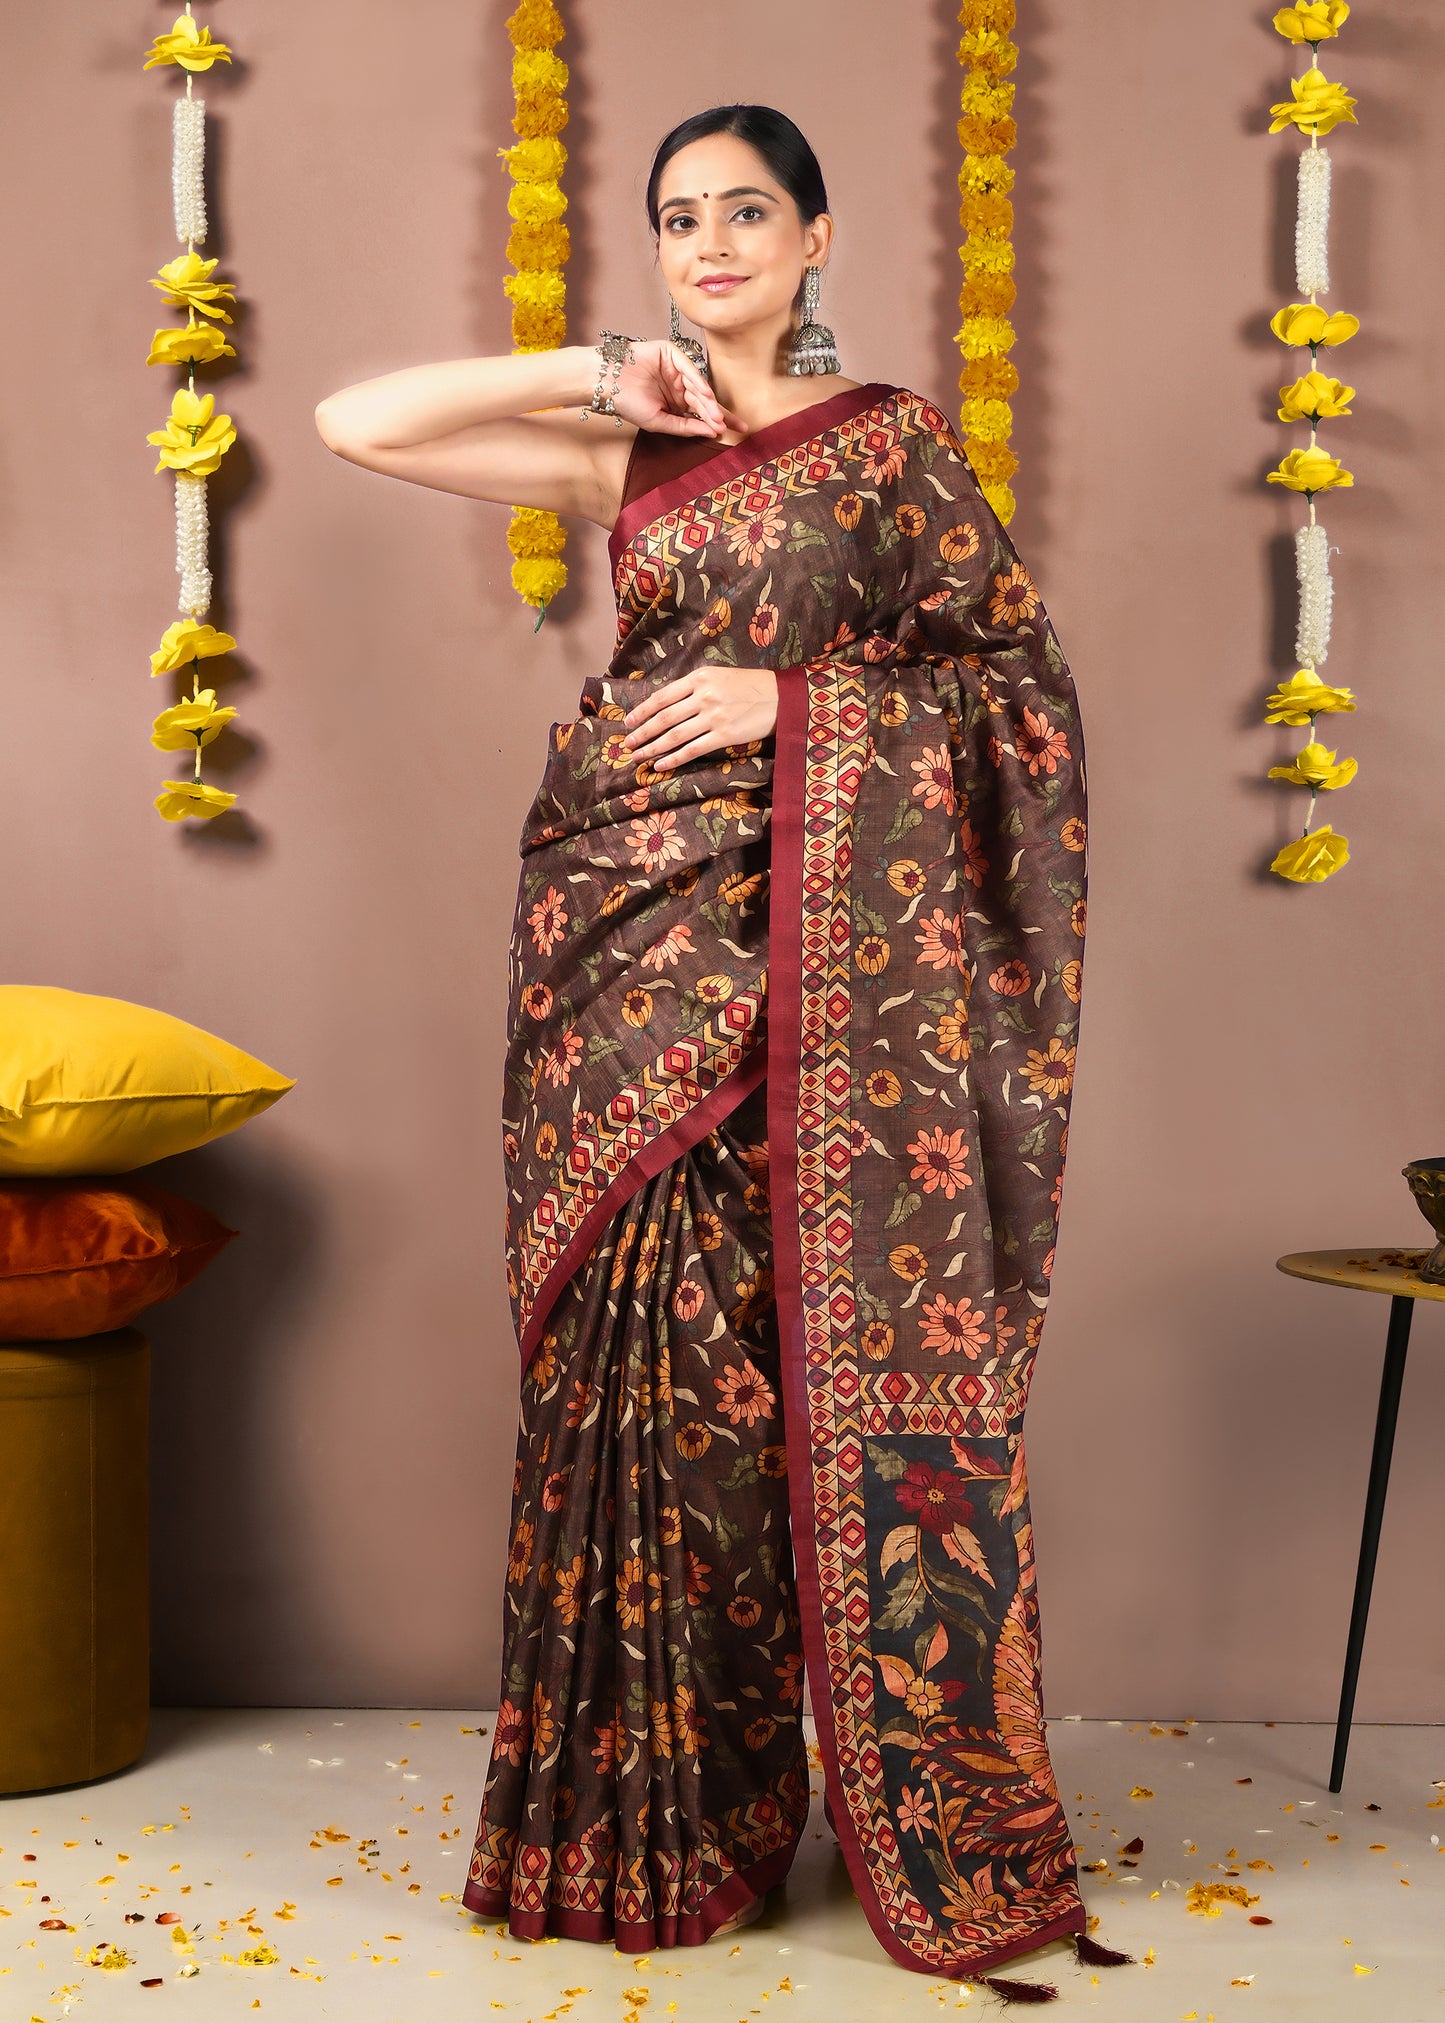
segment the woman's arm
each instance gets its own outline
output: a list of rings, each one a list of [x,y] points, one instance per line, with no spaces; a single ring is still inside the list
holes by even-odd
[[[469,497],[578,515],[611,529],[620,509],[628,457],[637,426],[685,434],[714,435],[741,424],[720,404],[699,368],[666,341],[638,341],[633,360],[623,367],[615,399],[622,426],[603,414],[583,416],[598,383],[601,361],[597,346],[565,346],[543,351],[461,359],[406,368],[341,389],[322,400],[315,410],[317,427],[328,448],[348,460],[387,475]]]
[[[322,400],[315,409],[317,428],[328,448],[348,461],[406,481],[475,498],[580,515],[610,527],[616,516],[633,429],[600,415],[583,419],[579,410],[590,402],[598,378],[599,356],[596,348],[577,345],[536,352],[458,359],[406,368],[340,389]]]

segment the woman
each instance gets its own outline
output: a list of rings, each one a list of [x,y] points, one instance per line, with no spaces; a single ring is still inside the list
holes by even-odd
[[[732,105],[686,120],[657,149],[646,202],[673,308],[674,341],[638,339],[418,367],[341,391],[317,409],[322,436],[344,457],[417,483],[582,517],[610,529],[619,632],[606,672],[585,677],[576,718],[553,726],[545,776],[523,827],[504,1103],[509,1278],[523,1365],[500,1706],[464,1904],[531,1939],[555,1933],[639,1950],[697,1943],[744,1922],[789,1870],[810,1808],[800,1703],[806,1663],[834,1831],[868,1920],[890,1955],[919,1972],[970,1979],[1057,1936],[1076,1935],[1092,1964],[1122,1959],[1092,1945],[1040,1718],[1037,1618],[1021,1427],[1052,1267],[1078,1015],[1084,908],[1084,781],[1073,684],[1040,600],[941,410],[910,389],[844,377],[810,308],[834,230],[816,160],[793,122],[766,108]],[[708,339],[677,344],[679,303]]]

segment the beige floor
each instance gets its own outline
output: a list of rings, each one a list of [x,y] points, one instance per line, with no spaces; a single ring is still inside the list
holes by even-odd
[[[7,2023],[74,2015],[124,2023],[134,2018],[346,2017],[349,2023],[557,2023],[745,2023],[782,2014],[804,2023],[1002,2010],[990,1993],[911,1974],[884,1956],[863,1918],[823,1819],[813,1726],[814,1816],[791,1874],[761,1920],[735,1937],[635,1958],[576,1941],[519,1942],[458,1906],[480,1795],[490,1718],[450,1712],[311,1710],[159,1711],[146,1757],[132,1770],[86,1788],[0,1802],[0,2017]],[[1049,1737],[1085,1861],[1107,1863],[1083,1877],[1102,1940],[1139,1956],[1136,1967],[1091,1972],[1056,1945],[1007,1970],[1057,1985],[1053,2016],[1087,2012],[1121,2023],[1360,2019],[1360,2023],[1443,2023],[1445,1998],[1445,1728],[1357,1728],[1342,1800],[1324,1790],[1331,1735],[1322,1727],[1054,1721]],[[1258,1902],[1191,1912],[1187,1892],[1197,1882],[1244,1888]],[[1136,1869],[1110,1858],[1137,1835],[1145,1844]],[[118,1949],[131,1963],[108,1970],[88,1960]]]

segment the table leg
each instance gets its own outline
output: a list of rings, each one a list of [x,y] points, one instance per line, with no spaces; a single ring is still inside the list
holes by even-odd
[[[1333,1794],[1341,1790],[1389,1475],[1414,1301],[1409,1295],[1394,1295],[1392,1299],[1360,1549],[1329,1788]]]

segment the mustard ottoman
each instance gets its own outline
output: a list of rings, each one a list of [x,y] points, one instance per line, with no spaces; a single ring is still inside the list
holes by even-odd
[[[149,1342],[131,1326],[75,1340],[0,1344],[0,1793],[10,1794],[97,1779],[135,1762],[147,1740],[149,1697],[148,1462]]]

